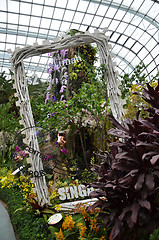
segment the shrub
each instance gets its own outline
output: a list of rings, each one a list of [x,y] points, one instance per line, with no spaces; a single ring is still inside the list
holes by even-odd
[[[147,83],[147,90],[145,87],[142,95],[144,100],[152,106],[148,110],[149,116],[143,119],[139,118],[131,123],[129,120],[125,120],[122,127],[112,116],[108,116],[109,118],[116,128],[109,130],[111,134],[116,136],[119,139],[110,144],[111,154],[107,153],[100,157],[102,161],[101,165],[96,165],[92,170],[95,174],[99,176],[99,181],[90,185],[97,189],[91,195],[98,198],[98,201],[94,204],[92,208],[100,207],[103,212],[99,214],[99,219],[102,219],[106,228],[112,227],[110,239],[119,239],[126,240],[131,239],[135,240],[142,239],[147,239],[149,233],[152,233],[155,228],[159,227],[159,201],[158,203],[159,190],[158,186],[159,182],[159,103],[159,83],[155,90]]]
[[[2,200],[5,201],[8,207],[8,211],[12,222],[18,237],[18,240],[48,240],[52,239],[48,236],[47,231],[45,228],[45,224],[46,224],[43,218],[39,218],[34,215],[36,214],[33,214],[26,212],[22,194],[20,193],[18,189],[14,188],[15,189],[4,188],[0,189],[0,195]],[[18,210],[16,209],[22,209],[20,210],[16,211]]]

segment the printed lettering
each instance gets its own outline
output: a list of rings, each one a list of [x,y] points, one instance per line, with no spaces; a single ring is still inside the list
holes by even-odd
[[[65,189],[63,188],[60,188],[58,189],[59,197],[60,200],[65,200],[66,198]]]

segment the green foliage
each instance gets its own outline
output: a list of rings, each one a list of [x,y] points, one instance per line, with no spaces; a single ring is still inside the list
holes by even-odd
[[[146,68],[145,64],[142,62],[140,62],[135,68],[131,76],[128,74],[124,74],[124,76],[120,76],[122,80],[121,81],[121,86],[120,84],[119,88],[121,91],[121,98],[124,99],[128,97],[129,95],[129,91],[131,88],[133,84],[141,83],[144,84],[148,82],[145,77],[146,75],[144,71]]]
[[[124,74],[124,76],[120,76],[121,80],[121,84],[119,87],[121,91],[121,98],[125,99],[126,103],[124,106],[125,110],[125,113],[124,118],[128,118],[132,120],[135,118],[136,114],[137,111],[141,111],[141,114],[147,116],[147,114],[145,110],[143,109],[148,107],[148,105],[140,96],[133,94],[136,92],[142,92],[142,88],[141,85],[146,86],[146,83],[148,83],[152,86],[155,87],[156,84],[157,86],[157,79],[159,75],[159,73],[154,76],[152,76],[151,75],[150,80],[146,78],[146,67],[144,63],[140,61],[139,65],[137,65],[131,75],[129,74]]]
[[[5,104],[9,101],[9,97],[13,95],[14,91],[12,87],[13,82],[12,79],[8,80],[6,78],[5,72],[2,72],[0,75],[0,104]],[[12,76],[13,74],[10,70],[10,75]]]
[[[18,131],[21,127],[19,123],[19,116],[17,116],[17,113],[13,110],[12,112],[12,109],[14,105],[14,98],[10,98],[9,100],[10,101],[5,104],[0,104],[0,158],[1,160],[0,165],[7,164],[8,164],[8,161],[11,161],[11,151],[10,153],[12,142],[13,144],[13,140]]]
[[[1,189],[0,187],[0,195],[2,200],[6,202],[11,220],[14,226],[16,232],[18,236],[18,240],[51,240],[52,238],[48,236],[47,232],[45,228],[45,221],[41,218],[37,218],[34,214],[28,213],[27,213],[25,209],[16,212],[17,209],[25,207],[24,206],[23,199],[21,193],[16,188],[12,189],[5,188]]]
[[[13,98],[12,98],[5,104],[0,104],[0,131],[4,131],[9,133],[14,132],[12,131],[18,128],[20,128],[19,122],[17,118],[17,113],[15,111],[11,111],[12,106],[13,107],[15,99]]]
[[[28,87],[30,99],[31,104],[32,108],[33,115],[35,123],[38,122],[40,117],[43,113],[42,114],[43,110],[40,108],[36,108],[41,104],[43,104],[45,100],[45,96],[46,92],[47,83],[46,83],[39,81],[39,83],[35,85],[29,84]]]
[[[157,229],[150,235],[150,239],[148,240],[159,240],[159,228]]]

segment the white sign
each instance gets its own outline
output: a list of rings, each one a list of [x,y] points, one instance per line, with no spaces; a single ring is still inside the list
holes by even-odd
[[[60,200],[72,199],[81,197],[85,197],[89,196],[89,195],[93,190],[94,192],[94,188],[93,187],[89,188],[88,189],[85,185],[81,184],[78,186],[63,187],[58,189],[59,197]]]

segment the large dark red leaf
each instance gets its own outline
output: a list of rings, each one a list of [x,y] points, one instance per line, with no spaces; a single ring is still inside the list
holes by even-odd
[[[145,181],[149,191],[152,191],[153,190],[155,185],[154,182],[154,176],[153,178],[152,174],[148,174],[147,176],[146,174]]]
[[[117,209],[113,209],[110,214],[110,220],[112,221],[116,215],[118,211]]]
[[[152,171],[152,174],[158,177],[159,177],[159,171],[155,170],[157,171]]]
[[[107,132],[110,134],[120,138],[126,138],[130,139],[132,137],[123,131],[119,129],[111,129]]]
[[[157,155],[152,157],[150,161],[153,166],[156,162],[157,162],[159,158],[159,154]]]
[[[130,165],[126,165],[124,161],[123,163],[121,162],[113,164],[112,169],[115,169],[125,171],[131,171],[132,169],[132,165],[128,164]]]
[[[109,216],[105,216],[104,219],[104,225],[106,226],[109,220],[110,220]]]
[[[128,134],[129,134],[129,130],[125,128],[115,119],[113,115],[108,114],[107,116],[110,121],[111,121],[113,125],[117,127],[119,129],[127,133]]]
[[[145,200],[138,200],[139,204],[143,207],[149,209],[147,210],[151,210],[151,205],[149,201]]]
[[[131,218],[131,214],[129,214],[125,217],[124,221],[125,219],[130,229],[132,229],[134,226],[134,222],[132,222]]]
[[[137,221],[138,214],[140,209],[140,205],[138,203],[134,203],[133,205],[132,203],[131,209],[132,213],[131,218],[132,222],[136,223]]]
[[[112,239],[115,239],[118,234],[119,234],[121,229],[123,225],[123,222],[118,219],[116,219],[115,224],[112,229],[111,234]]]
[[[134,187],[138,192],[142,187],[145,177],[145,174],[140,174]]]
[[[155,151],[150,151],[146,153],[144,154],[143,154],[142,159],[143,161],[146,157],[150,156],[152,156],[156,155],[156,152]]]
[[[91,206],[90,205],[88,209],[92,210],[93,209],[98,208],[96,207],[101,207],[102,206],[104,201],[100,200],[99,200],[93,204]],[[109,204],[109,203],[108,202],[108,204]]]
[[[123,218],[124,218],[126,213],[130,211],[131,211],[131,207],[130,206],[126,206],[123,210],[119,217],[119,220],[123,220]]]
[[[90,194],[91,197],[97,197],[106,196],[106,192],[101,191],[99,190],[95,190],[97,191],[92,191]]]
[[[142,127],[147,127],[153,130],[156,130],[157,132],[158,128],[156,126],[149,121],[144,119],[142,119],[141,121],[140,119],[140,123],[144,126]]]
[[[148,195],[148,190],[146,186],[143,186],[142,190],[140,191],[141,197],[142,199],[146,199]]]

